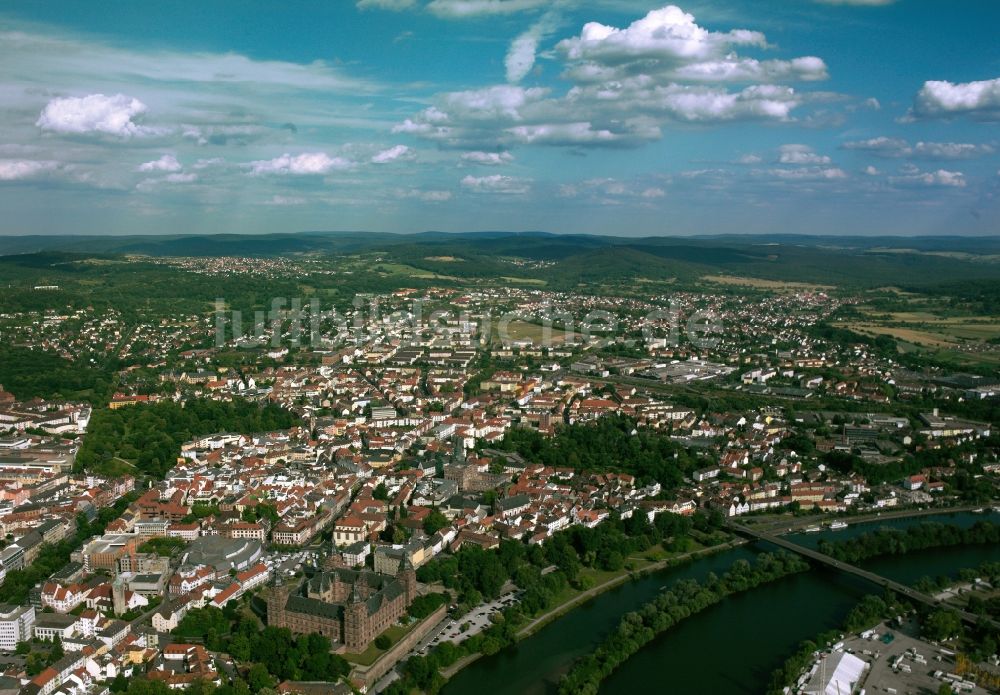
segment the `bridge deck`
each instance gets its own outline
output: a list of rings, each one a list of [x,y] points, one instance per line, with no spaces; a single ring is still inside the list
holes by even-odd
[[[755,530],[743,525],[729,522],[728,526],[735,532],[753,539],[767,542],[832,568],[864,579],[875,584],[889,589],[900,595],[929,607],[946,607],[956,611],[964,621],[970,624],[977,624],[980,619],[974,614],[954,608],[924,593],[905,585],[848,563],[837,560],[827,555],[774,535]],[[995,629],[1000,629],[1000,623],[983,618]]]

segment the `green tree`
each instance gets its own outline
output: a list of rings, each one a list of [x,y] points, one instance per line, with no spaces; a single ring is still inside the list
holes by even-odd
[[[962,627],[961,619],[955,611],[947,609],[939,609],[934,611],[923,621],[922,628],[922,633],[931,640],[939,641],[948,639],[961,635]]]
[[[213,695],[216,690],[215,685],[200,678],[193,681],[185,690],[185,695]]]
[[[172,691],[167,685],[159,681],[137,678],[133,678],[130,682],[127,691],[127,695],[171,695]]]
[[[425,518],[423,524],[423,529],[428,535],[432,535],[449,524],[448,519],[438,509],[434,508]]]
[[[65,656],[65,654],[61,639],[58,634],[53,637],[53,645],[50,651],[49,657],[51,662],[57,661]]]
[[[47,661],[43,655],[37,652],[32,652],[26,657],[25,666],[25,670],[28,676],[31,677],[35,676],[42,672],[47,667]]]
[[[257,692],[264,688],[271,688],[276,684],[268,671],[267,667],[260,663],[254,663],[250,668],[247,675],[247,683],[252,691]]]
[[[250,639],[246,636],[242,634],[237,634],[231,641],[229,645],[229,653],[238,661],[246,661],[250,660],[252,653],[252,645]]]

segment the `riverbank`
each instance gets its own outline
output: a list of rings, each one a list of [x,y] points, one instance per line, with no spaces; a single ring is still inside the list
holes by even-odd
[[[755,517],[751,516],[740,518],[740,522],[775,535],[797,532],[814,525],[829,521],[841,520],[851,524],[859,524],[921,517],[968,513],[985,506],[983,505],[965,505],[956,507],[937,507],[890,510],[854,515],[846,514],[834,515],[819,513],[802,517]]]
[[[745,539],[735,538],[720,545],[703,548],[660,560],[632,570],[625,570],[599,584],[578,593],[561,603],[548,609],[543,613],[530,621],[517,632],[517,642],[526,639],[550,623],[590,600],[629,581],[663,569],[689,563],[697,559],[733,549],[748,543]],[[484,656],[481,652],[461,658],[439,673],[448,681],[461,670]]]
[[[767,674],[783,667],[788,656],[800,648],[803,640],[843,626],[851,608],[872,591],[871,584],[837,573],[814,571],[806,575],[787,580],[779,586],[763,588],[742,601],[737,599],[676,633],[667,635],[631,658],[600,689],[600,695],[633,691],[664,670],[677,674],[675,683],[679,690],[723,691],[741,695],[758,695],[773,684]],[[874,557],[862,563],[863,568],[909,586],[924,576],[954,575],[961,568],[974,567],[995,559],[996,545],[986,546],[977,544],[918,550],[905,554]],[[690,665],[705,663],[696,645],[712,639],[715,651],[732,655],[724,675]],[[769,620],[777,609],[781,611],[782,621],[768,621],[768,639],[764,641],[725,631],[732,625],[754,625]],[[955,525],[971,525],[983,519],[979,514],[966,514],[954,519]],[[897,519],[888,523],[892,528],[917,526],[927,520]],[[838,541],[846,531],[828,531],[815,535],[830,541]],[[558,672],[551,672],[545,676],[551,682],[557,680]]]
[[[838,573],[818,570],[790,577],[728,600],[659,637],[618,669],[601,689],[601,693],[643,692],[669,671],[674,689],[696,692],[726,692],[735,695],[760,695],[767,687],[770,674],[804,640],[844,621],[846,614],[873,588],[865,581]],[[573,608],[513,646],[483,657],[454,674],[442,690],[442,695],[479,695],[485,685],[498,695],[550,695],[575,659],[587,656],[620,621],[622,616],[656,597],[664,586],[683,578],[704,581],[710,573],[723,574],[737,558],[752,561],[762,548],[754,543],[658,571],[612,588]],[[901,583],[915,582],[922,577],[953,573],[955,568],[975,566],[995,558],[995,548],[977,546],[874,559],[865,563],[865,568]],[[794,540],[813,548],[821,540],[844,540],[882,525],[904,529],[927,519],[879,518],[871,526],[853,522],[848,529],[795,536]],[[984,517],[979,514],[957,514],[946,523],[969,527]],[[713,654],[726,654],[726,669],[711,668]],[[752,627],[766,626],[767,639],[760,639],[760,631]]]
[[[524,639],[543,627],[551,621],[560,617],[577,606],[627,581],[646,574],[673,566],[690,562],[700,557],[706,556],[737,547],[748,542],[744,539],[734,539],[723,544],[704,548],[661,560],[631,571],[625,570],[620,574],[578,594],[567,601],[550,609],[527,624],[518,632],[518,639]]]
[[[576,660],[559,682],[558,691],[561,695],[577,695],[581,693],[597,693],[603,681],[613,674],[615,670],[659,636],[729,598],[752,592],[756,589],[794,574],[808,572],[811,566],[805,559],[791,553],[761,554],[753,563],[737,561],[722,575],[702,582],[690,581],[677,582],[635,611],[622,616],[616,629],[607,634],[591,653]]]
[[[906,692],[941,692],[941,684],[958,680],[952,676],[966,677],[993,693],[1000,685],[1000,679],[988,659],[996,653],[996,639],[978,628],[969,629],[934,617],[948,610],[931,612],[916,610],[909,604],[897,602],[886,604],[886,597],[868,595],[851,611],[842,626],[822,632],[817,637],[804,641],[772,675],[766,695],[783,695],[790,688],[815,679],[819,664],[830,655],[846,652],[869,662],[870,666],[855,687],[880,692],[890,688]],[[956,600],[952,608],[965,609],[970,596],[979,588],[985,597],[994,594],[993,587],[1000,578],[1000,562],[987,562],[976,568],[962,568],[959,572],[965,579],[942,578],[938,586],[952,588],[949,592]],[[877,644],[881,655],[880,664],[870,660],[872,640],[890,633],[894,639]],[[915,660],[913,667],[890,671],[886,665],[898,660]],[[934,655],[934,675],[925,669],[927,662],[916,654]],[[957,600],[964,593],[965,602]]]

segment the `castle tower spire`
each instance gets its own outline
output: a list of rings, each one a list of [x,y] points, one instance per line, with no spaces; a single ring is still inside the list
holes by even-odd
[[[356,580],[352,585],[351,593],[349,599],[349,603],[354,604],[362,603],[364,599],[359,588],[358,583]]]
[[[396,577],[402,586],[406,599],[406,605],[409,606],[416,597],[417,591],[417,582],[413,565],[408,552],[404,552]]]
[[[290,591],[290,587],[284,583],[283,579],[280,572],[275,572],[275,583],[268,596],[267,601],[267,625],[277,627],[286,627],[285,621],[286,615],[285,611]]]

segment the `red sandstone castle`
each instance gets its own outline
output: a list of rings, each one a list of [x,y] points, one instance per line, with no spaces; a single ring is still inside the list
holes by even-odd
[[[275,586],[268,600],[268,625],[288,628],[295,633],[317,633],[327,636],[335,647],[342,644],[350,652],[362,652],[378,636],[403,616],[416,595],[417,585],[414,568],[405,560],[395,576],[377,574],[368,570],[359,571],[341,568],[323,572],[293,588],[282,584]]]

